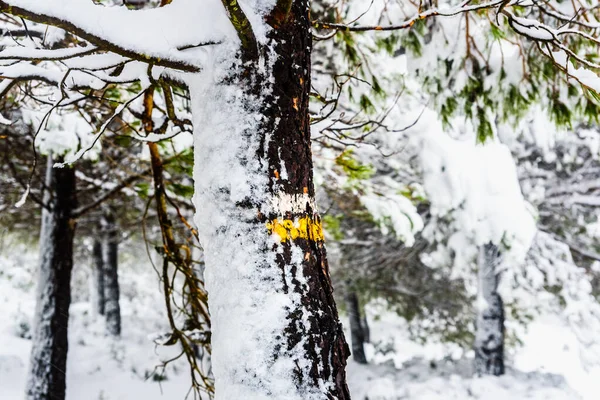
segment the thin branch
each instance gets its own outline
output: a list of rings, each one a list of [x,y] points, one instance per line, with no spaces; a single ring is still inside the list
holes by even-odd
[[[384,26],[380,25],[351,25],[347,23],[333,23],[322,21],[313,21],[313,27],[317,29],[328,30],[337,30],[351,32],[382,31],[392,31],[406,29],[412,27],[416,21],[436,16],[451,16],[483,9],[488,9],[498,7],[507,0],[497,0],[475,5],[468,5],[469,0],[456,7],[446,10],[442,10],[438,8],[434,8],[421,12],[416,13],[414,16],[398,24]]]
[[[242,45],[242,56],[245,61],[254,61],[259,59],[258,43],[249,20],[245,14],[237,0],[221,0],[229,19],[237,33]]]

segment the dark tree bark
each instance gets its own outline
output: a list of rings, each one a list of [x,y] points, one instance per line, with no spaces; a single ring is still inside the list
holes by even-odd
[[[351,335],[352,353],[354,361],[360,364],[368,364],[364,350],[364,342],[365,342],[363,326],[362,325],[358,298],[355,291],[349,291],[345,297],[347,310],[348,310],[349,323]]]
[[[475,342],[475,371],[479,376],[486,375],[503,375],[505,371],[504,362],[504,315],[503,302],[498,292],[499,275],[496,269],[500,262],[501,255],[497,246],[489,242],[481,248],[478,262],[479,290],[478,311]]]
[[[370,329],[364,308],[363,307],[363,311],[361,319],[361,324],[363,335],[363,342],[365,343],[369,343],[371,342],[370,335]]]
[[[96,315],[105,315],[105,287],[104,268],[102,242],[101,238],[94,238],[92,252],[92,279],[91,292],[92,290],[91,298],[93,310]]]
[[[71,298],[70,284],[73,262],[73,240],[76,222],[71,215],[76,206],[75,176],[73,167],[52,168],[53,160],[48,156],[48,161],[45,182],[47,189],[44,198],[45,207],[42,212],[42,222],[40,238],[40,259],[33,341],[26,395],[27,400],[64,400],[66,387],[66,366],[68,346],[68,331],[69,309]]]
[[[294,239],[293,229],[288,232],[289,240],[280,242],[276,261],[284,276],[292,258],[292,247],[301,248],[304,258],[300,274],[292,268],[290,277],[284,280],[284,290],[300,294],[306,315],[293,309],[288,316],[290,321],[286,333],[288,349],[305,340],[306,357],[312,365],[309,376],[302,376],[299,370],[296,378],[300,384],[304,380],[312,381],[311,385],[319,386],[319,380],[332,380],[334,384],[323,398],[343,400],[351,398],[346,383],[345,368],[348,349],[338,317],[322,235],[320,217],[315,209],[310,124],[308,109],[309,103],[312,39],[308,0],[293,0],[287,18],[277,13],[284,12],[278,7],[286,2],[278,2],[269,24],[274,28],[271,34],[277,53],[273,74],[276,93],[265,114],[273,126],[267,151],[269,175],[269,192],[275,197],[286,195],[294,199],[307,198],[302,207],[287,211],[284,216],[274,212],[266,217],[275,230],[278,224],[285,227],[287,221],[306,221],[309,233],[307,239],[299,235]],[[294,278],[296,274],[307,278],[307,285],[303,285]],[[308,317],[308,327],[301,321]],[[281,171],[286,171],[287,177],[281,177]]]
[[[119,234],[114,214],[109,211],[104,214],[102,221],[103,229],[103,250],[105,293],[105,305],[106,327],[108,333],[113,336],[120,336],[121,332],[121,314],[119,302],[120,294],[118,275],[118,256]]]

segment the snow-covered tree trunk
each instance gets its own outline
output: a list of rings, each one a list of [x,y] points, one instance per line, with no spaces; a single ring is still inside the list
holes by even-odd
[[[315,207],[308,108],[310,81],[311,37],[308,0],[295,0],[291,2],[280,1],[275,11],[268,13],[268,27],[261,19],[252,18],[259,58],[253,58],[252,40],[247,37],[241,38],[245,64],[231,63],[230,54],[236,51],[222,48],[211,59],[214,63],[189,80],[195,128],[195,189],[196,223],[205,253],[206,267],[205,274],[211,316],[213,368],[217,400],[245,399],[296,400],[350,399],[345,379],[345,367],[348,350],[333,297],[320,218]],[[230,18],[241,35],[247,33],[247,22],[235,15]],[[264,15],[266,1],[256,1],[255,15]],[[240,12],[234,0],[231,13]]]
[[[105,280],[104,278],[102,240],[96,237],[93,239],[92,256],[92,277],[90,286],[91,296],[91,300],[93,312],[96,316],[105,314]]]
[[[118,229],[113,212],[106,212],[103,217],[102,222],[104,235],[103,240],[104,283],[105,303],[106,328],[108,333],[113,336],[120,336],[121,332],[121,314],[119,302],[120,293],[119,289],[118,272],[118,247],[119,243],[118,234]]]
[[[345,297],[346,304],[349,320],[349,324],[351,335],[352,355],[355,362],[362,364],[366,364],[367,362],[364,350],[364,333],[361,321],[360,308],[357,294],[353,291],[349,291]]]
[[[489,242],[480,248],[478,263],[478,278],[479,282],[478,307],[475,342],[475,372],[479,375],[493,375],[498,376],[504,374],[504,312],[502,299],[497,291],[498,287],[499,275],[497,269],[501,255],[497,246]]]
[[[70,285],[73,262],[72,256],[75,221],[72,217],[72,212],[76,206],[75,175],[73,168],[52,168],[52,157],[48,157],[45,182],[47,190],[44,197],[45,207],[42,212],[42,221],[40,237],[40,256],[35,318],[29,374],[26,391],[26,400],[64,400],[66,385],[66,366],[68,346],[68,325],[71,296]]]

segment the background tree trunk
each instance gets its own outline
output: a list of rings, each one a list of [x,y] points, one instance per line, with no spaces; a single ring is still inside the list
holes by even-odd
[[[71,296],[70,285],[73,262],[73,244],[75,221],[70,215],[76,206],[75,175],[72,167],[52,168],[53,162],[52,157],[48,157],[45,182],[47,189],[44,198],[45,207],[42,212],[42,222],[40,238],[40,261],[32,349],[26,395],[27,400],[64,400],[66,387],[66,366],[68,346],[68,325]]]
[[[371,342],[370,335],[370,329],[366,315],[366,313],[364,308],[363,306],[362,311],[363,311],[361,319],[361,324],[363,335],[363,343],[369,343]]]
[[[118,256],[119,234],[114,215],[109,211],[104,214],[102,221],[104,234],[103,243],[104,277],[105,287],[105,306],[106,324],[107,332],[113,336],[120,336],[121,332],[121,315],[119,301],[120,295],[118,277]]]
[[[102,240],[96,237],[93,239],[92,258],[92,266],[91,293],[92,308],[95,315],[105,315],[105,285],[104,270]]]
[[[504,362],[504,312],[502,299],[497,292],[499,277],[496,268],[499,264],[501,255],[496,245],[490,243],[483,246],[480,250],[478,265],[479,288],[478,311],[475,342],[475,372],[479,375],[503,375],[505,371]]]
[[[360,364],[367,364],[367,362],[364,350],[364,333],[361,321],[359,302],[356,292],[350,290],[345,297],[347,310],[348,310],[349,323],[351,335],[352,353],[354,361]]]

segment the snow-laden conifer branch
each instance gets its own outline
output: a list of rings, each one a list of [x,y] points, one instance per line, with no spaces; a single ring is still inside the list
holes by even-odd
[[[28,0],[6,0],[0,2],[1,12],[37,23],[57,27],[81,38],[102,50],[118,54],[129,59],[186,72],[197,72],[201,68],[197,54],[188,50],[204,46],[215,45],[226,36],[229,26],[222,18],[222,13],[214,13],[206,4],[185,0],[161,9],[143,10],[130,10],[119,7],[106,7],[88,2],[82,2],[74,0],[48,1],[43,2]],[[206,29],[214,23],[221,24],[223,29]],[[183,24],[193,29],[180,29]],[[178,24],[168,24],[167,21],[178,21]]]
[[[527,45],[523,39],[531,41],[566,77],[579,83],[585,88],[597,92],[600,88],[597,75],[600,66],[592,55],[600,44],[598,29],[600,25],[592,5],[574,0],[571,4],[561,7],[553,1],[544,2],[513,0],[501,0],[497,1],[484,1],[478,4],[466,0],[454,6],[452,1],[443,1],[434,7],[427,9],[422,3],[409,5],[409,12],[402,6],[400,11],[390,11],[387,6],[381,10],[378,20],[386,19],[392,22],[386,25],[380,22],[376,24],[359,24],[365,12],[350,22],[313,21],[313,26],[316,30],[349,33],[355,33],[373,31],[390,31],[409,30],[422,21],[440,17],[462,16],[466,26],[466,48],[467,58],[489,60],[480,50],[475,40],[469,33],[469,20],[473,21],[472,25],[492,24],[492,30],[496,31],[496,40],[502,38],[520,48],[523,55],[528,54]],[[330,39],[336,35],[328,35],[317,39]],[[366,18],[373,22],[373,14]],[[508,38],[508,31],[512,31],[512,37]],[[555,53],[561,53],[565,55],[556,57]],[[435,22],[431,21],[428,26],[433,26]]]

